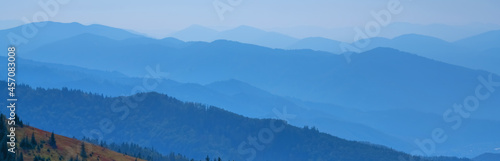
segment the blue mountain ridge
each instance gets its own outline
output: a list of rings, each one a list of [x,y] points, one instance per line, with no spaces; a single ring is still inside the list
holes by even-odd
[[[300,120],[298,124],[307,125],[321,125],[326,132],[328,127],[343,128],[361,124],[360,129],[373,133],[380,131],[382,135],[365,140],[392,146],[389,140],[396,138],[408,143],[404,145],[398,143],[394,145],[406,150],[412,150],[414,138],[428,137],[430,129],[441,123],[441,115],[456,102],[461,102],[467,96],[474,93],[474,89],[479,83],[477,79],[480,76],[487,77],[490,73],[448,64],[415,55],[386,48],[378,48],[365,52],[351,55],[352,62],[347,62],[344,56],[321,51],[271,49],[260,46],[224,40],[220,40],[209,43],[205,42],[184,42],[171,38],[159,40],[141,37],[133,37],[119,40],[89,33],[85,33],[45,44],[29,51],[19,53],[19,57],[44,62],[71,65],[96,70],[123,72],[126,77],[135,77],[136,83],[147,73],[146,67],[159,66],[161,70],[169,73],[168,78],[176,82],[158,88],[171,95],[177,91],[183,91],[175,96],[182,99],[216,105],[252,115],[263,117],[271,113],[270,107],[275,107],[272,103],[278,100],[284,101],[279,106],[293,104],[317,111],[326,120]],[[478,142],[488,142],[494,131],[482,130],[495,128],[476,129],[476,133],[453,133],[457,136],[484,136],[484,140],[466,139],[455,142],[450,142],[437,152],[448,154],[451,147],[462,149],[450,155],[462,155],[473,156],[492,148]],[[498,93],[493,93],[492,97],[481,104],[481,110],[475,112],[471,124],[477,125],[484,120],[483,126],[494,127],[498,120],[496,116],[499,97]],[[93,81],[84,79],[82,75],[78,80],[66,79],[74,84],[77,89],[90,87],[77,85]],[[243,108],[237,107],[250,102],[268,102],[262,112],[254,109],[263,105],[257,104]],[[363,112],[337,113],[338,107],[366,112],[368,117],[357,117]],[[415,126],[422,125],[411,130],[394,131],[387,127],[403,127],[407,123]],[[245,92],[233,91],[218,87],[215,82],[221,82],[233,90],[242,87]],[[470,144],[475,144],[474,148],[482,149],[469,154],[465,152]],[[118,93],[131,94],[125,89],[131,86],[114,88],[123,90]],[[263,90],[258,93],[247,85]],[[413,35],[399,39],[410,41]],[[115,77],[107,85],[116,85]],[[336,134],[349,136],[350,133],[339,132]],[[422,37],[422,41],[432,40],[441,41]],[[100,86],[90,90],[104,90]],[[479,128],[475,126],[467,126],[464,130],[470,128]],[[493,75],[494,80],[498,80],[498,75]],[[406,122],[400,119],[411,118]],[[270,94],[262,94],[265,90]],[[394,136],[383,136],[389,134]]]

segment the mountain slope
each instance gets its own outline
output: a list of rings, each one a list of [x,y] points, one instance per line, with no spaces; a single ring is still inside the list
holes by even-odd
[[[76,91],[60,90],[31,89],[24,86],[18,86],[19,99],[23,100],[23,105],[31,109],[20,111],[21,115],[34,116],[26,118],[25,122],[31,122],[35,125],[71,135],[79,136],[100,127],[99,122],[105,121],[112,129],[104,128],[100,135],[90,135],[90,137],[100,136],[107,140],[140,142],[144,145],[153,146],[163,152],[174,149],[184,154],[201,158],[208,154],[238,160],[252,158],[259,160],[333,160],[380,161],[396,160],[400,157],[408,158],[408,155],[384,147],[345,140],[326,134],[318,132],[316,128],[297,128],[280,121],[268,119],[251,119],[225,111],[215,107],[210,107],[189,103],[184,103],[170,97],[155,93],[149,93],[128,97],[104,97]],[[137,106],[127,108],[131,112],[125,114],[123,110],[116,111],[113,102],[123,99],[136,99],[140,97],[144,100],[136,102]],[[95,122],[87,122],[83,120],[98,120]],[[252,141],[256,136],[257,145]],[[142,136],[138,141],[135,136]]]
[[[361,40],[348,44],[357,48],[362,51],[368,51],[376,48],[383,47],[393,48],[399,50],[416,54],[428,58],[452,64],[463,66],[468,68],[485,70],[499,74],[500,74],[498,63],[489,62],[492,61],[498,62],[500,59],[496,56],[480,54],[486,51],[500,47],[497,42],[500,32],[497,30],[483,33],[469,37],[453,42],[448,42],[435,37],[416,34],[404,34],[391,39],[379,37],[375,37]],[[323,38],[307,38],[298,41],[294,44],[288,47],[288,49],[309,49],[338,53],[347,52],[342,50],[341,42],[336,41]]]
[[[491,31],[489,32],[474,36],[455,42],[448,42],[434,37],[412,34],[399,36],[392,39],[388,39],[372,38],[364,40],[360,40],[358,43],[368,42],[368,46],[361,48],[362,51],[367,51],[379,47],[388,47],[415,54],[432,59],[456,65],[463,66],[468,68],[485,70],[499,74],[500,74],[498,63],[491,63],[492,60],[496,62],[500,61],[499,57],[487,55],[481,55],[481,53],[487,50],[497,48],[500,46],[495,43],[499,36],[497,36],[500,32],[496,31]],[[354,43],[350,45],[356,45]]]
[[[148,73],[145,67],[159,65],[161,70],[169,73],[169,78],[182,82],[190,82],[202,84],[225,80],[234,79],[242,81],[277,95],[293,97],[309,101],[330,103],[346,107],[354,107],[365,110],[371,110],[401,108],[406,108],[429,112],[442,113],[450,104],[458,99],[465,98],[478,84],[478,76],[489,77],[489,73],[482,71],[477,71],[436,61],[391,49],[376,49],[351,56],[352,62],[347,64],[343,55],[334,55],[330,53],[305,50],[284,50],[274,49],[228,41],[223,41],[187,43],[185,47],[179,48],[173,48],[155,44],[151,44],[146,48],[140,44],[125,44],[120,41],[113,40],[102,37],[87,34],[68,39],[39,48],[37,52],[25,53],[23,57],[36,60],[54,63],[70,64],[87,68],[114,71],[119,71],[128,75],[143,76]],[[493,119],[499,119],[495,116],[485,113],[475,117]],[[485,107],[500,105],[499,101],[494,101],[484,104]],[[493,93],[493,97],[498,97],[499,93]],[[105,60],[116,60],[111,62]],[[115,54],[120,54],[119,58]]]
[[[478,51],[482,51],[494,48],[499,48],[500,46],[498,43],[500,40],[500,30],[494,30],[496,31],[491,31],[480,34],[473,36],[454,42],[454,44],[470,48],[471,49]]]
[[[23,154],[23,160],[34,160],[35,157],[39,157],[44,159],[57,160],[70,160],[70,158],[76,159],[77,158],[81,158],[80,154],[82,141],[76,139],[63,136],[55,134],[54,136],[56,143],[57,147],[52,147],[49,143],[49,141],[52,133],[45,131],[26,125],[21,126],[16,126],[16,138],[28,142],[29,145],[23,145],[22,141],[17,143],[22,143],[19,147],[21,149],[16,149],[17,154]],[[85,151],[88,153],[87,158],[89,160],[93,160],[110,161],[114,160],[131,161],[135,161],[136,158],[107,149],[99,146],[88,143],[85,143]],[[34,137],[37,143],[33,144],[33,139]],[[137,161],[141,161],[143,159],[137,159]]]
[[[286,48],[289,49],[309,49],[321,51],[325,51],[339,54],[344,52],[340,50],[339,45],[343,42],[328,39],[319,37],[311,37],[309,38],[305,38],[297,41],[291,45]]]
[[[209,42],[221,39],[253,44],[273,48],[285,48],[297,41],[297,39],[292,37],[274,32],[269,32],[248,26],[239,26],[235,28],[223,31],[217,31],[204,27],[198,25],[194,25],[185,29],[172,34],[169,36],[176,38],[186,41],[202,41]]]
[[[449,54],[459,55],[464,54],[472,52],[464,47],[459,46],[434,37],[427,36],[414,34],[408,34],[396,37],[392,39],[383,39],[381,42],[380,39],[374,38],[370,38],[369,46],[362,49],[363,51],[367,51],[375,48],[382,47],[394,48],[399,50],[417,54],[421,56],[437,60],[442,60],[451,56]],[[365,41],[364,39],[359,41]]]
[[[39,22],[27,24],[12,28],[4,30],[0,30],[0,46],[5,46],[14,45],[24,51],[32,50],[43,45],[57,41],[65,39],[78,35],[86,33],[98,35],[117,40],[121,40],[129,38],[142,37],[142,36],[130,33],[130,32],[120,29],[101,25],[88,25],[88,26],[77,23],[67,23],[53,22],[49,21],[47,22]],[[22,32],[26,30],[28,32]]]
[[[205,85],[201,85],[192,83],[181,83],[166,79],[162,79],[156,88],[150,90],[167,94],[183,101],[196,102],[218,106],[226,110],[249,117],[260,118],[271,118],[275,115],[272,109],[277,109],[286,108],[287,112],[300,114],[288,123],[297,126],[315,126],[325,132],[337,136],[351,140],[364,141],[385,145],[402,150],[410,149],[405,147],[408,143],[404,143],[396,138],[370,127],[361,124],[355,123],[347,119],[340,119],[340,116],[348,116],[336,113],[328,114],[324,111],[341,111],[346,109],[336,106],[329,106],[328,109],[314,108],[319,105],[306,105],[299,101],[291,101],[285,98],[272,94],[243,82],[236,80],[220,81]],[[143,79],[127,77],[117,72],[104,72],[96,70],[90,70],[73,66],[37,62],[18,58],[17,60],[19,65],[18,69],[23,72],[17,76],[18,83],[30,84],[32,87],[53,88],[61,88],[66,87],[72,89],[79,89],[88,92],[97,93],[101,93],[108,96],[120,96],[126,94],[131,94],[132,89],[138,86],[143,86]],[[6,74],[4,70],[0,72]],[[44,77],[50,75],[52,77]]]
[[[177,81],[165,81],[158,86],[158,91],[177,97],[182,100],[200,102],[219,106],[235,112],[239,110],[254,113],[240,113],[245,115],[262,116],[272,116],[272,109],[287,106],[288,110],[299,109],[297,113],[310,115],[322,119],[302,121],[303,125],[322,125],[320,130],[344,136],[348,135],[350,130],[335,130],[360,124],[357,133],[364,131],[405,134],[404,138],[411,146],[414,138],[410,131],[423,132],[436,125],[428,122],[422,113],[431,113],[431,116],[442,123],[440,116],[455,103],[460,103],[468,96],[474,94],[476,87],[481,84],[479,77],[487,78],[489,73],[451,65],[410,54],[389,49],[376,49],[366,52],[352,55],[352,63],[347,63],[342,55],[334,55],[330,53],[307,50],[280,50],[228,41],[216,41],[211,43],[197,42],[165,41],[150,39],[136,38],[117,40],[91,34],[84,34],[47,45],[32,53],[23,53],[18,56],[45,61],[66,64],[72,64],[84,67],[109,71],[119,70],[129,75],[141,77],[149,73],[146,67],[160,67],[160,70],[169,73],[168,77]],[[390,111],[389,117],[400,118],[397,114],[403,109],[409,109],[403,113],[413,112],[415,116],[413,122],[421,122],[420,126],[407,130],[393,132],[384,127],[398,125],[398,120],[376,124],[379,119],[390,120],[383,117],[375,117],[368,113],[370,119],[350,119],[342,116],[355,116],[355,114],[333,113],[348,108],[376,113],[380,111]],[[277,96],[271,98],[263,97],[250,91],[234,95],[199,85],[232,79],[241,81]],[[476,123],[474,119],[487,119],[488,126],[496,124],[488,121],[497,120],[499,93],[492,93],[491,98],[481,103],[480,110],[475,111],[470,122]],[[314,102],[324,102],[339,106],[326,106],[319,111],[313,106],[295,106],[301,102],[291,102],[285,98],[291,97]],[[120,94],[130,94],[130,90],[143,82],[139,77],[133,84],[122,87],[125,91]],[[105,91],[113,91],[116,80],[107,87],[98,83],[94,89]],[[463,142],[477,141],[472,132]],[[492,75],[493,80],[498,81],[498,76]],[[314,112],[304,111],[310,107]],[[458,152],[453,155],[460,155],[466,152]],[[491,50],[488,54],[495,54],[495,50]],[[78,79],[85,76],[75,74]],[[175,82],[195,82],[189,84]],[[92,87],[92,83],[88,83],[86,87]],[[98,79],[92,82],[99,82],[104,79]],[[236,85],[228,82],[227,86]],[[377,136],[371,133],[367,136]],[[481,154],[486,151],[476,151]]]
[[[198,25],[192,25],[182,30],[169,35],[169,36],[177,38],[184,41],[212,41],[217,38],[216,37],[218,33],[219,32],[214,30]]]
[[[291,44],[297,41],[297,39],[289,36],[273,32],[269,32],[258,29],[248,26],[239,26],[239,27],[221,32],[218,34],[217,39],[221,39],[235,41],[263,46],[273,48],[285,48]]]

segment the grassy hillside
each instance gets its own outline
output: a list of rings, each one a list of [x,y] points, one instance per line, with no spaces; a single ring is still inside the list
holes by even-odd
[[[49,145],[49,140],[51,136],[50,132],[45,131],[29,126],[25,126],[22,128],[16,128],[17,132],[17,138],[21,140],[23,138],[28,138],[31,143],[31,139],[33,133],[37,144],[33,149],[25,148],[20,147],[16,153],[22,152],[24,160],[34,160],[35,156],[39,156],[39,157],[52,160],[64,160],[64,161],[77,158],[81,159],[80,153],[82,141],[76,139],[63,136],[55,134],[55,138],[57,147],[55,149]],[[136,158],[123,154],[89,143],[85,143],[85,150],[87,154],[87,161],[135,161]],[[142,159],[136,159],[139,161]]]

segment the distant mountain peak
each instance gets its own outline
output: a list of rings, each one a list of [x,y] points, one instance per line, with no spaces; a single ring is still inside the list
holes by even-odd
[[[440,39],[436,37],[424,35],[418,34],[406,34],[399,36],[392,39],[397,41],[400,40],[429,40],[436,41],[447,42],[447,41]]]
[[[399,53],[403,53],[403,52],[397,49],[386,47],[379,47],[375,48],[371,50],[364,52],[365,53],[393,53],[397,52]]]
[[[194,25],[191,25],[184,29],[185,30],[201,30],[212,31],[216,32],[216,30],[200,25],[196,24],[192,24]]]
[[[259,31],[263,31],[265,30],[257,29],[257,28],[246,25],[241,25],[237,27],[232,29],[233,30],[248,30]],[[266,30],[265,32],[267,32]]]

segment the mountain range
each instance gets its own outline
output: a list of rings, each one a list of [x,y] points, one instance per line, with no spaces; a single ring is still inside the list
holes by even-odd
[[[25,52],[20,57],[44,62],[71,65],[98,70],[117,71],[129,76],[140,77],[148,73],[147,68],[158,66],[161,71],[165,71],[170,79],[181,82],[206,84],[218,81],[234,79],[242,81],[269,92],[278,95],[298,98],[303,100],[334,104],[346,107],[354,107],[360,109],[387,109],[402,108],[413,109],[428,112],[440,113],[449,107],[451,103],[466,97],[469,91],[473,91],[479,82],[478,77],[490,77],[489,73],[443,63],[415,55],[386,48],[380,48],[357,54],[350,55],[353,60],[350,64],[345,60],[345,56],[307,50],[291,50],[271,49],[263,47],[224,40],[220,40],[209,43],[201,42],[191,42],[172,47],[161,42],[144,44],[142,39],[115,40],[100,36],[88,34],[84,34],[43,46],[32,52]],[[489,113],[475,115],[486,119],[498,120],[496,116]],[[483,106],[494,106],[495,102],[491,103]],[[363,101],[357,101],[360,97]]]
[[[415,157],[383,146],[346,140],[320,132],[314,127],[306,127],[300,128],[287,124],[286,120],[266,119],[253,119],[232,113],[216,107],[193,103],[182,102],[166,95],[155,93],[145,93],[124,97],[107,97],[75,90],[61,89],[33,89],[27,86],[19,85],[17,88],[19,99],[24,100],[22,105],[31,109],[20,111],[18,115],[29,116],[29,123],[45,129],[52,129],[56,132],[71,136],[85,137],[108,142],[133,142],[142,146],[153,147],[161,152],[176,151],[195,158],[203,158],[207,155],[238,160],[327,160],[366,161],[409,159],[436,161],[448,159],[460,161],[469,161],[469,159],[463,159],[448,157],[444,159]],[[119,102],[124,99],[133,100],[137,98],[143,98],[143,101],[138,101],[136,107],[114,106],[115,102]],[[60,137],[56,143],[61,144]],[[93,146],[97,149],[104,149],[97,147]]]
[[[420,55],[425,57],[468,68],[484,70],[500,74],[498,63],[494,63],[499,61],[498,54],[493,54],[500,50],[500,46],[494,42],[498,37],[499,30],[486,30],[490,28],[493,29],[496,27],[487,25],[479,26],[471,26],[460,29],[449,26],[437,25],[430,25],[423,28],[421,33],[417,31],[419,27],[409,24],[399,23],[389,25],[401,27],[394,27],[393,31],[399,31],[398,28],[414,28],[415,30],[412,35],[405,32],[398,34],[391,39],[379,37],[363,39],[355,42],[343,42],[326,38],[318,37],[311,37],[300,39],[276,32],[265,31],[248,26],[240,26],[229,30],[219,31],[197,25],[193,25],[183,30],[171,34],[172,37],[185,41],[198,41],[211,42],[217,40],[228,40],[257,45],[271,48],[288,49],[309,49],[330,52],[338,54],[351,51],[343,49],[342,45],[347,44],[356,48],[356,51],[366,51],[380,47],[388,47]],[[24,25],[9,29],[3,30],[0,35],[5,35],[12,33],[22,38],[23,42],[30,42],[23,49],[28,50],[34,49],[48,43],[68,38],[85,33],[102,36],[112,39],[121,40],[129,38],[142,38],[143,36],[125,30],[98,25],[94,25],[84,26],[76,23],[64,24],[53,22],[43,22]],[[457,33],[456,29],[471,36],[463,38],[446,41],[433,36],[447,37],[439,34],[445,31],[453,33]],[[25,31],[33,27],[37,30],[35,38],[26,38]],[[18,38],[15,36],[5,36],[4,39],[0,39],[0,44],[6,44],[11,39]],[[484,31],[482,34],[476,31]],[[439,31],[432,31],[432,28]],[[360,46],[356,44],[365,44]],[[420,46],[426,46],[424,49]],[[19,41],[19,37],[15,42]],[[52,33],[60,32],[56,34]]]
[[[378,35],[379,37],[390,38],[398,37],[398,36],[410,34],[416,34],[435,37],[451,42],[460,40],[472,36],[486,32],[500,29],[500,26],[493,24],[482,24],[478,23],[474,24],[458,25],[432,24],[415,24],[403,22],[392,22],[381,28],[380,32]],[[363,29],[364,26],[352,26],[340,27],[326,28],[311,26],[298,26],[294,27],[282,27],[265,29],[267,31],[276,32],[298,38],[317,37],[323,37],[334,40],[346,42],[353,42],[356,33],[355,28],[359,28]]]
[[[48,22],[45,30],[40,29],[40,37],[32,38],[29,43],[19,47],[19,80],[34,87],[55,88],[67,87],[112,96],[126,96],[136,94],[135,87],[143,87],[145,75],[157,70],[164,72],[157,87],[144,92],[154,91],[167,94],[181,100],[214,105],[235,113],[256,118],[268,118],[276,116],[274,110],[286,109],[297,117],[289,122],[296,126],[316,126],[322,132],[349,139],[380,144],[408,152],[419,148],[414,144],[415,138],[427,138],[434,128],[452,126],[441,118],[444,112],[474,93],[475,88],[480,84],[479,77],[500,80],[498,76],[482,70],[476,70],[437,60],[446,58],[451,53],[486,49],[484,54],[495,58],[495,44],[480,46],[460,44],[488,42],[495,39],[485,34],[452,43],[421,35],[406,35],[392,39],[374,38],[362,53],[340,55],[322,51],[342,43],[324,38],[312,38],[290,41],[294,49],[275,49],[232,41],[220,40],[209,42],[186,42],[173,38],[153,39],[129,33],[123,30],[101,26],[107,32],[102,32],[93,26]],[[500,120],[496,118],[499,94],[493,92],[489,99],[481,103],[480,107],[460,130],[450,134],[450,140],[436,148],[436,154],[473,157],[496,148],[500,140],[494,140]],[[248,41],[265,42],[255,29],[241,26],[238,30],[251,32],[256,37],[245,37]],[[237,31],[226,32],[226,38],[238,38]],[[23,28],[18,28],[0,31],[3,35]],[[491,70],[499,64],[489,63]],[[351,63],[345,60],[346,55],[352,58]],[[495,62],[495,59],[485,59],[481,61]],[[380,46],[399,49],[380,48]],[[265,39],[275,39],[271,36]]]

